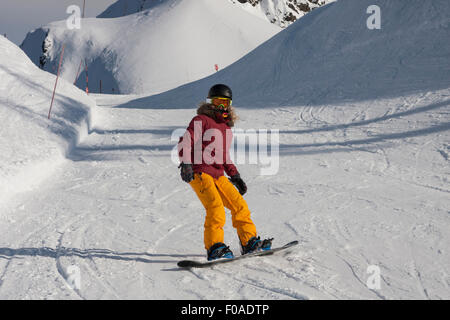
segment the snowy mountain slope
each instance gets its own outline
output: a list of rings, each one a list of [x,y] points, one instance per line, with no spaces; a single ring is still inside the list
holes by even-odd
[[[336,0],[295,0],[297,1],[289,0],[230,0],[231,2],[242,6],[245,10],[262,18],[283,28],[287,27],[306,14],[319,7],[335,1]]]
[[[74,81],[80,66],[81,58],[88,62],[89,92],[99,92],[101,79],[103,93],[158,93],[204,77],[215,72],[215,64],[221,69],[232,63],[278,32],[280,28],[265,22],[233,5],[226,0],[170,0],[157,3],[149,9],[136,14],[114,19],[83,19],[81,30],[67,30],[66,21],[56,22],[29,33],[21,46],[37,66],[44,62],[43,69],[53,72],[63,42],[67,47],[67,57],[61,75],[69,81]],[[76,85],[82,89],[86,88],[86,75],[82,67]]]
[[[233,66],[206,81],[189,104],[179,103],[183,95],[198,87],[198,82],[150,99],[136,101],[133,96],[93,95],[97,103],[90,134],[71,149],[62,168],[37,190],[14,197],[2,212],[0,227],[0,299],[250,299],[254,300],[323,299],[449,299],[450,267],[449,165],[450,145],[450,90],[447,76],[433,64],[446,71],[447,45],[438,37],[448,31],[448,24],[439,11],[446,11],[446,1],[437,1],[426,8],[421,1],[379,1],[389,35],[378,33],[370,52],[364,45],[372,39],[357,28],[341,47],[336,42],[335,34],[365,11],[366,1],[358,10],[328,11],[343,0],[305,16],[312,24],[328,12],[330,23],[314,24],[331,42],[302,36],[313,55],[341,48],[314,74],[307,74],[312,82],[306,91],[302,89],[309,79],[291,74],[309,55],[288,46],[289,41],[298,46],[296,34],[285,33],[283,45],[273,42],[274,52],[265,49],[268,58],[276,58],[273,63],[261,53],[253,57],[263,61],[239,61],[240,71]],[[204,209],[191,188],[180,179],[179,170],[171,158],[177,139],[176,129],[183,131],[195,112],[195,103],[203,99],[210,85],[225,74],[241,85],[250,78],[263,87],[249,93],[235,86],[238,120],[235,130],[279,129],[279,170],[272,176],[261,176],[261,164],[240,163],[236,165],[249,188],[245,197],[260,235],[274,237],[275,246],[298,238],[302,244],[289,254],[248,260],[215,268],[184,271],[175,267],[179,259],[204,259],[203,238]],[[224,240],[235,253],[239,253],[239,245],[228,214]],[[312,93],[306,98],[284,90],[293,87],[292,79],[299,81],[296,91]],[[371,94],[358,80],[370,81],[367,72],[376,70],[369,85],[377,90]],[[333,87],[339,75],[346,75],[338,85],[346,89],[335,93]],[[398,83],[391,79],[387,65],[396,67]],[[269,71],[260,69],[261,79],[252,67],[269,65]],[[415,26],[404,22],[402,16],[421,23]],[[302,53],[304,59],[299,62],[288,55]],[[397,40],[387,49],[378,43]],[[280,72],[266,78],[272,69]],[[273,99],[264,93],[271,90]],[[401,45],[411,50],[401,51]]]
[[[241,119],[236,129],[280,129],[280,169],[274,176],[260,176],[259,165],[239,164],[238,168],[249,189],[245,197],[260,235],[274,237],[276,246],[298,238],[302,244],[289,254],[249,260],[210,269],[199,269],[188,272],[177,269],[176,262],[182,259],[206,259],[202,241],[204,214],[202,206],[189,186],[181,181],[176,163],[171,162],[171,152],[177,141],[170,138],[175,129],[183,129],[195,113],[195,109],[139,109],[117,108],[117,95],[97,96],[98,108],[91,134],[74,148],[62,170],[38,190],[13,199],[0,224],[0,298],[5,299],[257,299],[261,300],[316,299],[449,299],[450,233],[449,207],[449,131],[431,129],[449,120],[450,89],[388,99],[318,106],[300,106],[237,110]],[[239,253],[239,245],[227,213],[226,242],[235,253]],[[379,289],[369,288],[369,266],[379,267],[381,277]],[[74,288],[69,276],[74,270],[80,285]]]
[[[0,190],[0,206],[10,197],[20,191],[28,190],[54,171],[55,167],[64,162],[66,153],[80,138],[82,133],[87,134],[87,129],[89,118],[89,110],[96,102],[64,80],[59,83],[51,120],[47,119],[48,112],[55,80],[55,76],[39,70],[19,48],[4,37],[0,37],[0,50],[2,57],[0,64],[0,117],[2,124],[0,131]]]
[[[271,23],[273,23],[283,28],[288,26],[312,10],[335,0],[301,0],[297,1],[287,0],[229,0],[230,2],[259,17]],[[114,3],[98,16],[98,18],[115,18],[135,13],[158,6],[161,3],[166,0],[119,0]]]
[[[360,1],[342,0],[315,10],[275,36],[234,64],[214,75],[163,94],[131,102],[135,106],[164,108],[181,107],[187,108],[196,104],[204,98],[204,93],[211,83],[227,83],[234,89],[236,104],[248,107],[328,103],[340,101],[355,101],[401,95],[421,91],[447,88],[450,84],[449,72],[450,68],[450,42],[441,40],[449,37],[450,22],[448,18],[450,10],[450,3],[446,1],[434,1],[432,7],[422,1]],[[382,30],[369,30],[365,24],[369,16],[366,12],[367,8],[374,4],[380,5],[382,13]]]
[[[142,10],[152,9],[160,5],[164,2],[167,2],[167,0],[128,0],[122,1],[124,0],[118,0],[112,4],[103,12],[98,15],[97,18],[115,18],[137,13],[144,11]]]

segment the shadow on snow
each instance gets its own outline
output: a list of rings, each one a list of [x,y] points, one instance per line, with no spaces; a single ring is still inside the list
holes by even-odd
[[[175,258],[198,257],[203,257],[203,255],[193,254],[152,254],[148,253],[122,252],[113,251],[108,249],[83,249],[60,247],[57,248],[44,247],[40,248],[20,248],[16,249],[8,248],[0,248],[0,259],[5,259],[9,260],[14,258],[25,257],[45,257],[57,259],[63,257],[75,257],[92,259],[93,258],[98,258],[123,261],[133,261],[145,263],[174,263],[178,260],[160,259],[151,259],[154,258]]]

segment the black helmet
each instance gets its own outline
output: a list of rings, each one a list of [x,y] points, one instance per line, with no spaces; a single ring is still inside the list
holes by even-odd
[[[217,84],[210,88],[207,99],[208,98],[219,97],[228,98],[232,100],[232,90],[227,86],[223,84]]]

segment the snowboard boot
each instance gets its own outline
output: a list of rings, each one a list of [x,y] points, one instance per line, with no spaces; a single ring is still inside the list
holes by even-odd
[[[271,248],[273,238],[266,239],[261,241],[260,237],[253,237],[248,241],[247,245],[243,246],[241,242],[241,251],[243,255],[258,251],[261,251],[270,250]]]
[[[229,247],[224,244],[219,242],[210,247],[208,251],[207,252],[207,260],[210,261],[225,258],[230,259],[234,258],[234,256],[232,252],[229,248]]]

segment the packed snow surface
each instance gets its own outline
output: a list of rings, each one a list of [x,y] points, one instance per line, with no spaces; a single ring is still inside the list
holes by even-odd
[[[299,106],[257,110],[238,109],[240,117],[239,128],[280,128],[280,168],[275,176],[261,176],[259,165],[237,165],[249,189],[246,199],[260,235],[275,237],[274,245],[282,245],[296,238],[302,243],[289,254],[245,260],[208,269],[181,271],[175,265],[182,259],[205,259],[203,236],[204,210],[190,187],[181,180],[176,163],[171,162],[171,152],[175,142],[170,139],[173,130],[184,127],[195,113],[193,109],[147,109],[117,108],[118,96],[97,96],[98,110],[92,133],[69,154],[71,161],[38,190],[15,198],[1,216],[0,233],[0,297],[27,299],[409,299],[448,299],[450,255],[449,251],[449,128],[450,90],[347,104],[325,104],[317,107]],[[367,288],[369,265],[379,266],[382,278],[380,290]],[[226,241],[235,253],[239,253],[239,245],[229,217],[225,231]],[[80,287],[73,291],[68,285],[70,270],[79,270]]]
[[[211,77],[156,96],[139,98],[125,95],[91,95],[96,101],[89,134],[68,150],[65,162],[35,190],[16,195],[5,204],[0,215],[0,299],[386,299],[450,299],[450,214],[450,100],[449,55],[449,1],[340,1],[315,10],[233,65]],[[195,114],[195,104],[203,100],[210,85],[222,81],[230,84],[236,97],[235,104],[240,119],[235,128],[238,137],[240,130],[279,129],[279,168],[274,175],[260,175],[262,164],[236,164],[248,186],[247,201],[259,233],[263,237],[274,237],[274,247],[296,239],[302,243],[289,253],[244,260],[207,269],[179,270],[175,264],[182,259],[204,259],[203,238],[204,209],[191,188],[180,179],[178,166],[171,158],[177,135],[175,129],[184,129]],[[45,142],[31,140],[42,135],[53,145],[61,137],[48,129],[57,124],[45,121],[43,107],[49,100],[36,85],[47,85],[38,75],[30,78],[37,82],[19,91],[1,88],[1,118],[20,122],[13,131],[9,125],[5,129],[9,138],[1,144],[2,151],[13,147],[25,151],[36,146],[48,150]],[[14,53],[18,66],[6,72],[6,64],[1,65],[2,72],[21,88],[31,81],[28,76],[34,67],[23,65],[25,58]],[[366,30],[366,7],[373,4],[382,7],[382,30]],[[78,95],[70,105],[59,105],[59,121],[76,122],[74,114],[67,111],[90,104]],[[229,214],[224,239],[238,255],[239,245]],[[27,117],[33,104],[42,106],[41,117]],[[10,165],[12,155],[0,161],[2,168]],[[379,287],[372,281],[379,268]],[[1,53],[13,49],[1,43]],[[311,29],[317,30],[318,38],[311,37]],[[313,68],[313,61],[323,61]],[[34,98],[25,95],[34,91]]]

